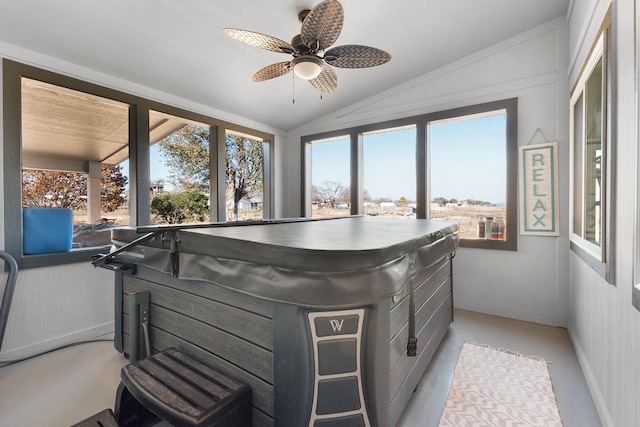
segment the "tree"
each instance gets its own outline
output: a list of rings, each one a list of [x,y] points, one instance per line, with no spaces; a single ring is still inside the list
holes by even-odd
[[[209,211],[208,201],[208,197],[200,192],[192,190],[178,193],[170,193],[166,192],[152,199],[151,204],[151,212],[156,215],[160,216],[163,220],[170,224],[189,222],[203,222]]]
[[[80,210],[86,209],[87,191],[87,175],[82,173],[28,169],[22,169],[22,194],[23,206],[58,207]],[[126,202],[124,193],[127,182],[127,177],[123,176],[119,165],[102,165],[101,176],[101,209],[105,212],[111,212],[117,209]]]
[[[195,125],[187,125],[158,142],[167,165],[171,172],[169,179],[179,190],[184,191],[195,190],[208,193],[210,180],[209,155],[209,128]]]
[[[233,213],[236,220],[238,216],[238,207],[240,200],[261,195],[263,191],[263,151],[262,142],[239,136],[226,134],[226,183],[228,192],[232,194],[234,203]]]
[[[194,125],[187,125],[159,142],[168,167],[171,171],[170,179],[181,191],[196,190],[206,193],[209,191],[210,179],[209,154],[209,128]],[[233,200],[234,206],[233,211],[236,219],[240,200],[261,195],[263,190],[263,151],[262,142],[241,136],[227,134],[225,140],[226,147],[225,154],[225,183],[227,190],[227,199]]]
[[[437,197],[432,200],[432,202],[439,204],[442,208],[443,207],[449,202],[448,199],[447,199],[443,197]]]
[[[120,165],[102,165],[101,170],[101,208],[103,212],[113,212],[125,204],[127,200],[124,192],[128,181],[127,177],[122,175],[122,169]]]
[[[346,199],[348,189],[340,183],[332,181],[323,181],[319,187],[317,187],[317,200],[319,203],[332,208],[335,208],[338,203],[346,201],[349,199]]]

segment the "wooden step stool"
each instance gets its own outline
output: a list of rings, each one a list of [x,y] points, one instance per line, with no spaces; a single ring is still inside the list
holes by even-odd
[[[120,423],[137,411],[131,395],[146,408],[162,419],[176,426],[202,426],[229,427],[252,426],[252,396],[250,387],[234,380],[185,355],[174,348],[171,348],[123,367],[121,371],[121,382],[116,399],[115,415]]]

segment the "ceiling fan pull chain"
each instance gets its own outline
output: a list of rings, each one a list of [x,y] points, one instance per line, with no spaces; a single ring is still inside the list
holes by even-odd
[[[295,75],[296,74],[292,73],[292,103],[295,104]]]

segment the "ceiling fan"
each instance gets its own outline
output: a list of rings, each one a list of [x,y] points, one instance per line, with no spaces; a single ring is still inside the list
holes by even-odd
[[[330,66],[344,68],[363,68],[381,65],[391,60],[391,55],[383,50],[363,45],[346,45],[334,47],[326,51],[337,39],[343,27],[344,13],[342,5],[336,0],[325,0],[310,10],[302,10],[298,16],[302,24],[300,33],[294,37],[290,43],[268,35],[245,30],[230,28],[224,29],[224,33],[229,37],[253,46],[275,52],[289,54],[293,56],[292,60],[272,64],[263,68],[254,74],[252,78],[253,82],[260,82],[284,75],[293,70],[296,75],[303,79],[307,80],[317,89],[323,92],[332,93],[337,89],[337,76],[335,72]]]

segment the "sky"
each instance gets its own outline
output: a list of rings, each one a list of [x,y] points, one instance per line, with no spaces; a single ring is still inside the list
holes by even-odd
[[[468,199],[481,200],[497,204],[506,202],[506,140],[505,136],[506,114],[495,115],[433,124],[429,127],[430,150],[430,173],[432,199],[438,197],[461,200]],[[415,128],[410,128],[363,136],[364,178],[364,187],[373,199],[382,198],[416,200],[415,143]],[[349,142],[346,138],[312,145],[312,181],[315,186],[325,181],[335,181],[347,186],[350,181],[349,172]]]
[[[165,165],[165,161],[161,153],[159,144],[153,144],[150,149],[150,179],[153,181],[160,180],[164,180],[165,184],[165,189],[171,191],[171,186],[169,176],[170,174],[169,169]]]
[[[166,166],[158,144],[153,144],[150,149],[150,181],[164,180],[165,184],[165,190],[172,191],[172,187],[169,179],[170,171]],[[128,177],[129,165],[128,159],[120,163],[123,175]]]

